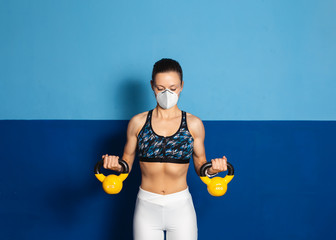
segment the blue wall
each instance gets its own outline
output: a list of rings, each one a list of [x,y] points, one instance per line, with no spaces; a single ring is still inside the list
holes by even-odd
[[[336,234],[334,226],[336,194],[334,184],[336,180],[335,170],[336,166],[335,156],[336,152],[334,137],[336,133],[336,122],[325,121],[205,121],[207,136],[205,143],[208,159],[225,155],[235,168],[235,176],[229,184],[227,193],[223,197],[215,198],[208,194],[206,187],[196,174],[193,165],[190,165],[187,180],[193,199],[197,215],[200,240],[207,239],[332,239]],[[127,121],[52,120],[36,120],[34,121],[2,121],[0,127],[1,134],[0,141],[2,162],[5,166],[0,176],[1,196],[1,239],[132,239],[132,221],[137,191],[140,183],[140,170],[137,158],[130,175],[125,181],[121,194],[111,196],[104,192],[99,181],[94,177],[93,170],[95,164],[105,153],[122,155]],[[105,170],[105,174],[112,173]]]
[[[181,106],[204,120],[336,120],[336,94],[336,77],[336,38],[335,1],[298,0],[294,1],[210,1],[145,1],[78,1],[60,0],[22,1],[0,1],[0,79],[0,102],[6,102],[0,106],[0,119],[92,119],[127,120],[139,110],[144,111],[153,106],[153,98],[149,84],[153,63],[163,57],[169,57],[179,60],[185,73],[185,88],[181,97]],[[122,101],[127,106],[137,104],[137,108],[119,108]]]
[[[235,168],[235,176],[225,196],[218,198],[210,197],[191,163],[187,179],[196,209],[200,240],[207,239],[333,239],[336,235],[334,220],[336,213],[335,167],[336,101],[336,44],[335,1],[157,1],[15,1],[0,1],[0,152],[2,167],[0,178],[0,239],[131,239],[133,210],[141,176],[137,159],[121,193],[115,196],[107,195],[93,174],[93,167],[104,153],[122,155],[128,120],[135,114],[155,107],[155,100],[149,85],[153,63],[163,57],[170,57],[179,61],[184,71],[185,87],[179,101],[180,108],[201,118],[206,128],[206,150],[208,160],[225,155]]]

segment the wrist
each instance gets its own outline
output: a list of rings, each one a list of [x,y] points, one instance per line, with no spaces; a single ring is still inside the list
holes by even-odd
[[[205,172],[206,176],[211,177],[213,177],[217,175],[219,173],[211,173],[213,172],[209,171],[209,167],[208,170],[207,168]]]

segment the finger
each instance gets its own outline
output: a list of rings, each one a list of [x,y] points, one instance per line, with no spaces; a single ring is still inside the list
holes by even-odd
[[[227,159],[224,155],[225,159],[225,171],[227,171]]]
[[[111,168],[115,169],[118,165],[118,157],[114,156],[112,156],[111,161],[112,159],[111,164]]]
[[[219,170],[222,171],[223,171],[224,167],[223,160],[221,157],[220,159],[218,159]]]
[[[218,171],[224,171],[222,170],[223,168],[223,159],[222,158],[218,158],[217,160],[218,166]]]
[[[219,161],[219,165],[220,171],[223,171],[221,172],[225,171],[225,162],[224,158],[219,158],[218,161]]]
[[[108,166],[107,155],[108,154],[104,155],[104,161],[103,166],[106,170]]]
[[[225,162],[224,165],[224,171],[227,171],[227,158],[225,156],[223,157]]]
[[[227,159],[224,155],[223,158],[225,161],[226,163],[227,161]]]
[[[223,171],[226,171],[227,169],[227,162],[225,161],[223,161]]]
[[[223,159],[222,158],[218,158],[218,169],[219,171],[223,171]]]
[[[218,163],[218,159],[213,159],[212,164],[213,170],[218,170],[219,164]]]
[[[108,168],[111,169],[112,167],[112,155],[108,156]]]
[[[119,157],[117,156],[113,156],[112,159],[113,160],[112,163],[112,167],[114,168],[118,167],[119,163],[118,162]]]

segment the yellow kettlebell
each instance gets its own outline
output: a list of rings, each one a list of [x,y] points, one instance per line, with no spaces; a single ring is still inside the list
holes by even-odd
[[[118,194],[121,190],[123,186],[123,182],[127,177],[129,173],[129,167],[126,161],[119,159],[119,163],[122,167],[123,169],[120,174],[120,175],[111,174],[107,176],[106,176],[100,172],[100,170],[103,165],[103,160],[98,161],[95,166],[94,170],[96,178],[100,181],[102,182],[102,186],[105,192],[109,194]]]
[[[201,168],[200,169],[200,178],[207,186],[208,193],[215,197],[222,196],[226,193],[227,189],[227,184],[231,181],[234,176],[234,169],[232,165],[228,162],[227,163],[228,173],[224,178],[218,177],[209,178],[205,173],[206,169],[211,167],[212,163],[210,162],[206,162],[208,163],[203,164]]]

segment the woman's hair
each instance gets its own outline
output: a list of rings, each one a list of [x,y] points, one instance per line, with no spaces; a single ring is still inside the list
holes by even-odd
[[[183,78],[183,74],[182,69],[179,63],[176,61],[172,59],[166,58],[162,58],[162,59],[156,62],[153,67],[152,76],[152,80],[154,83],[156,74],[159,73],[173,71],[178,73],[180,77],[182,84]]]

